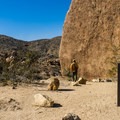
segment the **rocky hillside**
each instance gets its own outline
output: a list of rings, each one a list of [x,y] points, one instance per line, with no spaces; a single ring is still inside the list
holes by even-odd
[[[28,49],[34,51],[38,51],[43,57],[47,55],[55,55],[53,56],[58,58],[59,54],[58,56],[59,52],[59,49],[61,38],[60,36],[57,37],[50,39],[52,40],[46,39],[33,41],[28,43],[29,47],[28,45]]]
[[[17,40],[14,38],[3,35],[0,35],[0,53],[3,52],[9,52],[13,49],[17,49],[15,48],[20,49],[25,49],[24,45],[28,42],[26,42],[21,40]]]
[[[65,71],[69,70],[69,65],[74,57],[77,61],[79,65],[79,75],[89,78],[105,78],[112,77],[116,76],[117,64],[117,62],[120,62],[120,1],[118,0],[72,0],[72,2],[69,10],[64,23],[64,27],[63,31],[62,40],[60,48],[60,56],[62,71],[64,75]]]
[[[18,40],[14,38],[8,36],[2,35],[0,35],[0,51],[2,52],[6,51],[4,52],[8,52],[12,50],[13,49],[22,50],[20,49],[26,50],[35,51],[40,53],[43,54],[44,57],[46,54],[52,54],[58,57],[58,52],[60,44],[61,38],[61,36],[56,37],[51,39],[42,39],[36,40],[29,42],[21,40]]]
[[[16,66],[14,70],[15,72],[16,70],[16,75],[21,79],[32,79],[36,80],[36,79],[40,80],[41,79],[45,79],[51,76],[52,75],[60,75],[60,66],[58,57],[61,38],[61,36],[50,39],[42,39],[28,42],[26,41],[18,40],[14,38],[3,35],[0,35],[0,64],[3,68],[3,72],[2,76],[5,80],[5,77],[10,77],[13,70],[11,72],[10,70],[8,71],[9,64],[6,64],[5,59],[8,57],[10,57],[11,51],[15,50],[16,52],[17,50],[17,57]],[[21,64],[24,63],[26,64]],[[11,79],[13,78],[8,78]]]

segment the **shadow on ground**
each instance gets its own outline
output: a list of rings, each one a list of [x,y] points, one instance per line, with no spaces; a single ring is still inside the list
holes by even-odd
[[[58,89],[58,91],[74,91],[74,89]]]
[[[62,105],[58,103],[54,103],[53,108],[63,107],[62,106]]]

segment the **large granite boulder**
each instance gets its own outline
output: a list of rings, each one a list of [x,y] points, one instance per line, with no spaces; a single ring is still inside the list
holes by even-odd
[[[120,61],[120,8],[120,0],[72,0],[72,2],[69,10],[66,17],[64,24],[62,39],[60,47],[60,61],[62,70],[62,74],[69,70],[69,66],[72,60],[72,59],[76,59],[77,62],[79,66],[79,69],[78,74],[83,77],[90,78],[99,78],[97,77],[105,78],[113,76],[111,75],[116,75],[116,70],[115,72],[116,64],[116,63]]]

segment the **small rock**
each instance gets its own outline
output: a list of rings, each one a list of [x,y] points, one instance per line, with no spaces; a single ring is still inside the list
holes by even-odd
[[[78,81],[80,85],[81,84],[86,84],[87,80],[81,77],[80,77]]]
[[[34,95],[35,101],[34,105],[36,106],[45,107],[52,107],[54,103],[54,102],[51,98],[46,95],[38,94],[36,94]]]
[[[95,79],[92,79],[92,82],[99,82],[103,81],[99,78]]]
[[[112,80],[110,79],[106,79],[105,82],[112,82]]]
[[[72,114],[74,113],[69,113],[65,115],[62,119],[63,120],[81,120],[78,115]]]
[[[79,86],[79,83],[77,82],[71,82],[71,86]]]

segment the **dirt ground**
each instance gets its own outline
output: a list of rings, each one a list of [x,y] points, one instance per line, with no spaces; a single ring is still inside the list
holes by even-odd
[[[117,107],[117,82],[109,82],[97,83],[89,82],[88,81],[86,85],[76,86],[72,86],[70,85],[70,81],[65,80],[61,80],[60,82],[60,86],[59,91],[47,91],[47,84],[34,85],[26,86],[20,86],[19,85],[17,89],[12,89],[10,86],[0,87],[0,100],[4,100],[11,99],[8,103],[10,104],[3,105],[1,105],[6,103],[0,103],[0,114],[0,120],[62,120],[62,118],[65,114],[69,113],[73,113],[78,115],[81,119],[82,120],[119,120],[120,118],[120,107]],[[55,106],[50,108],[38,107],[33,106],[34,100],[34,95],[40,93],[44,95],[47,95],[53,99],[55,103]],[[45,81],[45,83],[49,83],[49,81]],[[10,109],[11,107],[17,109]]]

